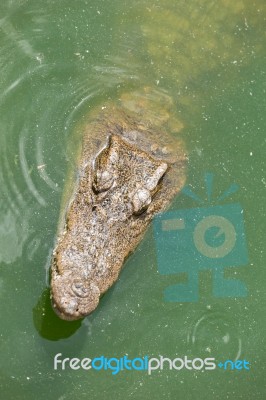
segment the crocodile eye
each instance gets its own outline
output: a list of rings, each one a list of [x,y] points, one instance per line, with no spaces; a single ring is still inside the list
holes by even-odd
[[[94,189],[98,192],[106,191],[106,190],[110,189],[114,181],[114,177],[113,174],[108,171],[97,171],[94,180],[93,185]]]
[[[137,215],[138,215],[145,211],[151,202],[151,196],[149,190],[142,188],[143,189],[138,189],[134,194],[132,198],[133,213]]]

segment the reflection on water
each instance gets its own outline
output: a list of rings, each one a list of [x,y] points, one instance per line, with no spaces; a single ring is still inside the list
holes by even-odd
[[[264,70],[265,64],[265,2],[261,0],[186,1],[125,2],[69,0],[63,2],[15,1],[4,0],[1,4],[0,29],[0,250],[1,273],[0,288],[2,322],[0,347],[3,370],[0,383],[6,398],[23,399],[46,398],[68,399],[97,397],[101,391],[103,398],[143,398],[149,393],[166,398],[181,397],[205,399],[226,398],[228,378],[215,371],[211,374],[198,372],[187,374],[180,371],[178,380],[175,374],[121,374],[114,379],[107,374],[90,374],[80,371],[65,371],[59,374],[53,371],[53,356],[60,351],[66,356],[97,356],[147,355],[184,356],[187,352],[193,356],[247,358],[255,367],[249,374],[249,384],[243,374],[233,376],[235,393],[241,398],[263,399],[263,359],[260,351],[263,341],[261,334],[265,326],[261,305],[264,299],[262,246],[265,240],[262,228],[264,178],[263,173],[265,116]],[[164,121],[173,132],[180,131],[190,151],[188,180],[194,187],[208,169],[216,173],[222,188],[236,181],[242,189],[237,196],[246,211],[246,225],[253,268],[239,269],[233,276],[242,278],[249,287],[250,297],[243,299],[214,299],[211,293],[211,281],[202,277],[201,288],[202,295],[199,303],[163,303],[162,296],[164,287],[184,279],[178,276],[163,277],[158,275],[153,241],[150,230],[138,249],[129,259],[118,283],[103,297],[99,310],[75,326],[61,321],[51,312],[47,290],[49,259],[56,233],[62,194],[71,172],[76,173],[76,155],[80,146],[82,129],[90,111],[110,100],[117,101],[125,107],[142,113],[144,117]],[[175,200],[173,207],[181,208],[194,207],[193,203],[181,196]],[[204,391],[207,383],[212,388],[209,396]]]
[[[67,322],[58,318],[52,308],[50,298],[50,291],[47,287],[42,294],[36,306],[33,310],[33,318],[35,327],[40,335],[44,338],[50,340],[57,340],[66,338],[74,334],[76,330],[80,328],[82,320],[77,321]]]

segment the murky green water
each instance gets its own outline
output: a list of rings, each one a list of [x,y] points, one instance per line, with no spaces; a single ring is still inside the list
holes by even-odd
[[[140,399],[152,397],[156,399],[264,399],[266,394],[265,377],[265,258],[263,246],[265,239],[265,132],[266,128],[265,41],[266,8],[264,0],[176,1],[164,0],[160,2],[96,1],[52,1],[2,0],[0,7],[0,222],[1,369],[0,386],[2,399]],[[227,202],[239,202],[243,205],[250,265],[225,270],[226,276],[242,280],[248,287],[248,297],[220,299],[213,296],[211,270],[200,273],[200,301],[195,303],[168,303],[163,301],[163,290],[167,285],[184,281],[186,276],[162,276],[158,274],[154,241],[151,228],[135,253],[129,258],[118,282],[103,298],[97,311],[81,322],[70,323],[59,320],[49,306],[49,259],[56,233],[61,198],[68,171],[75,168],[75,156],[80,137],[76,132],[78,124],[85,121],[89,111],[96,106],[136,90],[143,96],[145,86],[163,90],[173,99],[176,117],[185,126],[181,133],[189,150],[188,181],[199,195],[204,196],[203,178],[206,171],[215,173],[214,195],[219,196],[233,181],[241,187]],[[214,357],[224,359],[247,359],[251,364],[251,371],[168,371],[154,371],[150,376],[144,371],[122,371],[114,377],[110,371],[53,370],[53,358],[58,352],[67,357],[121,357],[127,353],[131,358],[140,356],[191,357]],[[195,202],[181,194],[174,201],[172,209],[195,207]]]

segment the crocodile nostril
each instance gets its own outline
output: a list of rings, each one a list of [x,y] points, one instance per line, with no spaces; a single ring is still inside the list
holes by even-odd
[[[87,297],[89,294],[89,288],[85,287],[83,282],[77,281],[79,282],[74,282],[71,287],[73,293],[78,297]]]

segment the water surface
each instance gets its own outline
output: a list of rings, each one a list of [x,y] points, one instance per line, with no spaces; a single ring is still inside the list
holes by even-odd
[[[266,10],[264,1],[157,1],[52,1],[2,0],[0,8],[0,224],[1,370],[0,383],[3,398],[22,399],[74,399],[91,398],[112,399],[152,397],[156,399],[186,398],[191,399],[265,399],[265,309],[265,257],[263,252],[265,209],[265,105],[265,26]],[[163,299],[163,289],[170,284],[185,281],[186,276],[162,276],[158,273],[154,239],[151,228],[135,253],[129,258],[118,282],[103,298],[96,312],[82,321],[71,323],[60,321],[51,311],[49,299],[49,261],[56,233],[63,190],[68,181],[68,171],[75,170],[76,153],[81,140],[80,127],[92,109],[109,101],[123,98],[123,93],[137,93],[145,98],[145,88],[162,91],[172,99],[176,120],[185,127],[181,132],[189,153],[187,181],[200,196],[205,196],[204,175],[208,170],[215,174],[214,199],[234,181],[240,190],[226,202],[240,202],[243,206],[250,264],[239,268],[228,268],[226,276],[241,279],[248,287],[248,297],[220,299],[213,297],[211,270],[200,273],[200,300],[195,303],[166,303]],[[251,364],[251,371],[155,371],[151,376],[141,371],[124,371],[113,377],[109,371],[53,371],[53,356],[60,352],[67,357],[120,357],[126,354],[130,357],[163,355],[172,358],[179,356],[248,359]],[[195,202],[182,194],[175,198],[171,209],[196,207]]]

